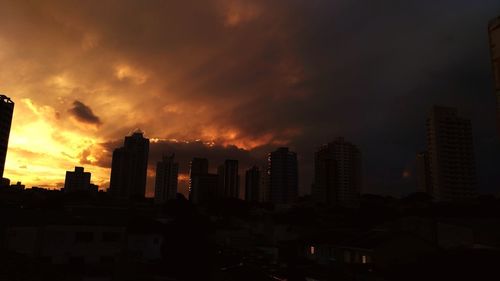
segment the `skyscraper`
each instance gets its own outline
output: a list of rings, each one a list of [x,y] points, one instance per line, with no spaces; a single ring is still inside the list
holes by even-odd
[[[422,192],[430,194],[432,193],[431,186],[431,181],[429,167],[429,157],[427,151],[425,151],[417,154],[416,159],[416,174],[417,190],[418,192]]]
[[[4,172],[7,152],[8,145],[11,126],[14,107],[14,103],[11,99],[4,95],[0,95],[0,180],[2,180]]]
[[[491,56],[492,64],[495,84],[494,85],[496,98],[497,116],[497,124],[498,132],[500,135],[500,16],[490,22],[489,27],[489,33]]]
[[[140,131],[136,131],[130,136],[125,137],[124,146],[114,150],[113,154],[110,187],[110,192],[113,198],[130,200],[141,199],[145,198],[145,191],[149,149],[149,139],[143,137],[143,133]]]
[[[245,199],[246,201],[255,202],[260,202],[261,200],[261,195],[262,191],[261,188],[261,172],[257,166],[252,167],[246,171],[245,176]]]
[[[156,167],[155,190],[155,203],[163,203],[167,201],[172,199],[176,199],[177,194],[178,176],[178,171],[179,167],[178,163],[174,162],[174,156],[173,154],[170,156],[164,156],[161,161],[158,162]]]
[[[273,152],[270,153],[268,157],[269,181],[269,201],[277,205],[290,204],[294,202],[298,195],[298,172],[297,153],[289,151],[288,147],[282,147]]]
[[[457,109],[448,107],[434,106],[427,120],[427,143],[428,169],[429,185],[425,188],[436,201],[444,201],[465,199],[473,197],[476,193],[476,177],[471,121],[458,116]]]
[[[224,164],[220,165],[218,168],[218,178],[219,176],[218,183],[219,187],[218,188],[218,198],[239,198],[239,187],[238,160],[225,160]]]
[[[66,174],[64,186],[64,192],[80,192],[82,191],[87,192],[92,191],[91,180],[91,172],[85,172],[83,167],[75,167],[74,171],[67,171]]]
[[[204,158],[194,158],[190,163],[190,175],[189,196],[189,200],[195,204],[197,204],[212,200],[213,200],[217,197],[218,179],[218,175],[208,173],[208,160]]]
[[[361,154],[356,146],[346,141],[342,138],[339,138],[334,141],[320,148],[315,154],[315,175],[312,194],[315,201],[335,206],[350,207],[357,207],[359,204],[359,199],[361,187]]]

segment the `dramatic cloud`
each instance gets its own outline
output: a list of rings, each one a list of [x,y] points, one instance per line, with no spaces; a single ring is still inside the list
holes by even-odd
[[[458,106],[461,113],[473,121],[481,186],[485,191],[500,183],[494,163],[500,156],[494,123],[494,109],[486,27],[488,20],[500,14],[500,4],[497,0],[467,1],[463,0],[401,1],[339,0],[335,1],[301,0],[233,0],[137,1],[133,0],[85,1],[0,1],[0,66],[0,92],[5,93],[17,102],[5,175],[28,184],[54,186],[64,178],[64,171],[81,164],[93,172],[93,180],[105,188],[109,179],[110,156],[113,149],[121,145],[123,137],[137,128],[143,129],[152,140],[151,166],[164,151],[177,154],[184,174],[190,157],[207,155],[214,167],[226,157],[241,159],[243,169],[252,162],[265,161],[266,153],[286,144],[299,153],[301,193],[307,193],[312,182],[313,152],[320,145],[340,135],[360,146],[364,159],[365,191],[400,195],[415,189],[412,172],[415,153],[425,147],[425,116],[433,103]]]
[[[96,125],[101,125],[101,121],[100,118],[93,113],[92,109],[83,103],[77,100],[73,101],[73,106],[70,110],[69,108],[69,113],[73,115],[78,121],[85,123]]]

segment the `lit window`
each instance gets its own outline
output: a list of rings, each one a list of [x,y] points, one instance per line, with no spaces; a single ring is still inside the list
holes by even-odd
[[[315,247],[314,246],[310,246],[310,253],[311,255],[315,255]]]
[[[367,256],[363,255],[362,256],[362,263],[365,264],[367,263]]]

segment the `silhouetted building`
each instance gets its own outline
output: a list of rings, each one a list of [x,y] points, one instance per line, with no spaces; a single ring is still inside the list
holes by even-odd
[[[339,138],[334,141],[320,148],[315,154],[315,180],[313,186],[313,197],[315,201],[330,205],[348,207],[357,207],[359,204],[359,199],[361,187],[361,154],[356,146],[346,141],[342,138]]]
[[[5,166],[9,138],[11,126],[14,107],[14,102],[8,97],[4,95],[0,95],[0,181],[3,177]]]
[[[156,168],[155,191],[155,203],[163,203],[169,200],[176,199],[177,194],[178,178],[178,173],[179,167],[178,163],[174,162],[174,156],[173,154],[170,156],[164,156],[162,161],[158,162]]]
[[[490,44],[491,56],[495,85],[494,83],[496,97],[497,113],[497,125],[499,135],[500,133],[500,15],[499,17],[491,21],[489,25],[489,32]]]
[[[298,169],[297,156],[295,152],[291,152],[287,147],[282,147],[273,152],[270,153],[268,157],[269,175],[269,201],[275,204],[290,204],[294,202],[298,194]]]
[[[138,131],[129,136],[125,137],[124,146],[114,150],[113,154],[110,187],[110,192],[113,197],[119,199],[143,199],[145,196],[145,191],[148,159],[149,147],[149,139],[143,137],[143,133]]]
[[[12,188],[18,190],[25,190],[25,185],[18,181],[16,184],[13,184],[9,186]]]
[[[67,171],[66,174],[64,188],[64,192],[70,192],[89,191],[93,191],[90,181],[91,181],[91,172],[85,172],[83,167],[75,167],[75,171]]]
[[[189,195],[189,199],[192,203],[197,204],[205,202],[214,200],[217,198],[217,194],[218,182],[219,176],[215,174],[202,174],[194,176],[191,180],[191,187]]]
[[[201,174],[208,174],[208,159],[202,158],[193,158],[191,162],[190,163],[190,178],[192,178],[194,176]]]
[[[456,108],[434,106],[427,120],[427,130],[428,174],[431,179],[427,188],[435,200],[439,201],[456,200],[470,198],[476,194],[476,176],[471,124],[470,120],[459,117]]]
[[[245,200],[247,201],[256,202],[260,202],[261,200],[261,189],[262,177],[261,172],[257,166],[253,166],[253,167],[247,170],[245,174]]]
[[[208,160],[204,158],[194,158],[190,163],[190,175],[189,196],[189,200],[195,204],[197,204],[211,200],[215,199],[217,197],[218,181],[219,178],[218,175],[210,174],[208,172]]]
[[[417,154],[416,159],[416,173],[417,191],[420,192],[431,193],[432,191],[430,189],[431,185],[431,181],[429,167],[429,160],[428,153],[425,151]]]
[[[218,168],[218,197],[223,198],[239,198],[239,187],[238,160],[225,160],[224,164],[220,165]]]
[[[6,178],[1,178],[0,176],[0,188],[5,187],[9,187],[10,185],[10,179]]]
[[[269,202],[270,192],[269,183],[270,179],[269,174],[269,167],[267,166],[263,166],[261,167],[260,184],[259,201],[262,202]]]

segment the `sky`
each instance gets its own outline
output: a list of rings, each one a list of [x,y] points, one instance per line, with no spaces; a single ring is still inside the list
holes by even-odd
[[[208,157],[212,171],[227,158],[240,160],[240,174],[251,165],[264,165],[267,153],[281,146],[288,146],[298,153],[300,193],[308,194],[312,182],[314,150],[339,136],[357,145],[363,154],[363,192],[400,196],[415,191],[415,153],[425,149],[425,119],[432,105],[437,104],[457,107],[461,116],[472,119],[480,191],[497,192],[500,187],[500,141],[495,130],[495,102],[488,46],[487,23],[500,14],[500,2],[496,0],[380,0],[182,0],[50,1],[0,0],[0,93],[7,95],[16,103],[8,151],[5,176],[30,186],[61,188],[66,170],[79,165],[92,172],[92,181],[104,189],[108,187],[112,150],[122,145],[124,137],[139,128],[151,139],[148,175],[148,195],[152,194],[155,162],[164,154],[175,153],[180,165],[180,191],[185,194],[189,161],[193,157]]]

